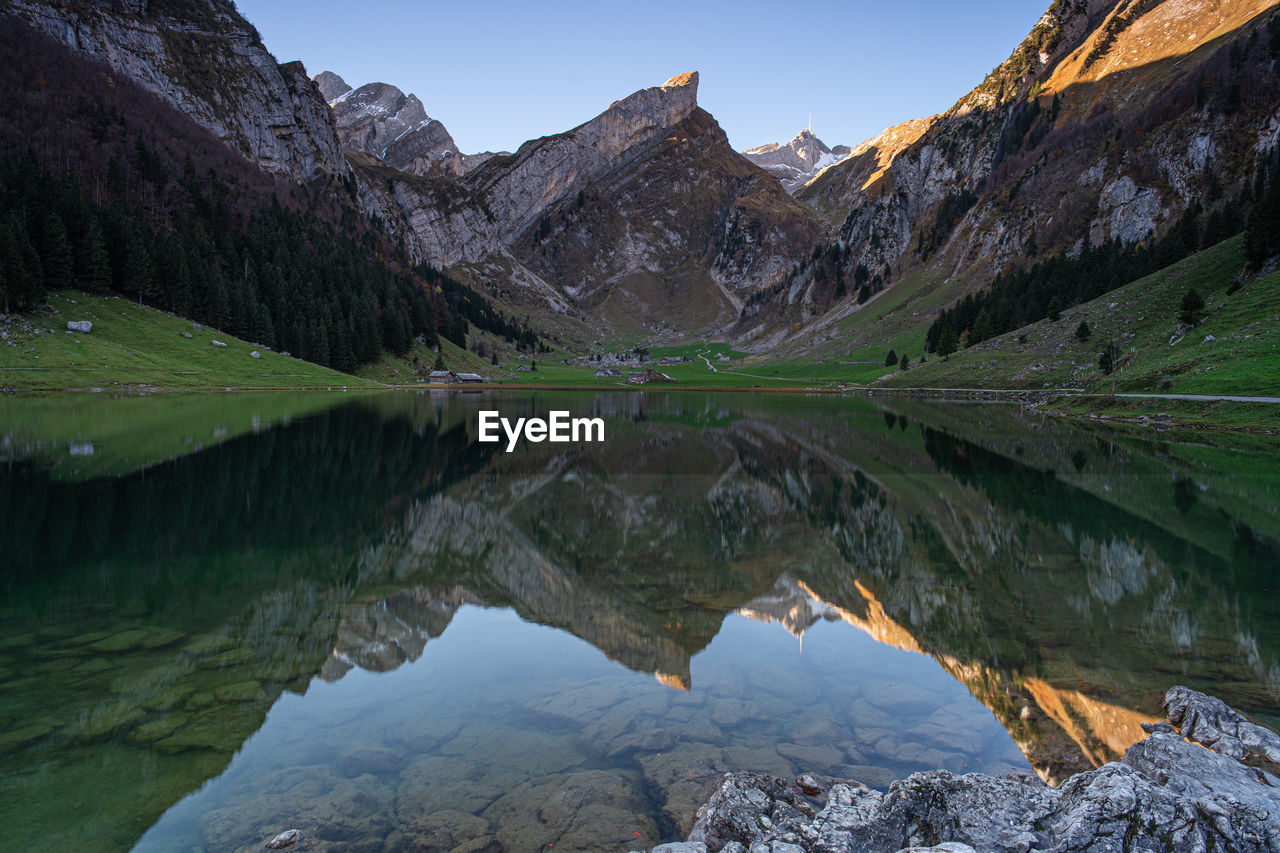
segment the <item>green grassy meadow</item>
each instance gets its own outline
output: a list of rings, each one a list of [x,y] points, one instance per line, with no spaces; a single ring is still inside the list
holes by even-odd
[[[1280,273],[1242,281],[1234,293],[1228,293],[1244,265],[1241,237],[1236,237],[1083,305],[1063,311],[1058,321],[1046,319],[961,351],[947,359],[937,358],[887,379],[889,385],[909,387],[1109,390],[1137,392],[1218,395],[1280,396]],[[1183,295],[1194,286],[1206,303],[1203,322],[1179,333],[1178,310]],[[1116,371],[1106,376],[1099,366],[1099,355],[1108,342],[1115,342],[1120,354]],[[1082,320],[1091,330],[1087,340],[1080,341],[1075,334]]]
[[[190,321],[119,297],[66,291],[49,294],[49,308],[23,317],[9,317],[0,328],[0,387],[19,390],[123,389],[144,386],[171,389],[328,389],[380,387],[378,383],[270,351],[208,327],[197,332]],[[67,333],[67,322],[86,319],[94,323],[91,333]],[[213,339],[228,344],[224,349],[212,345]]]

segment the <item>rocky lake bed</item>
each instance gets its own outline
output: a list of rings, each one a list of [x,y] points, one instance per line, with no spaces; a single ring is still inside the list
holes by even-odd
[[[1165,694],[1166,721],[1147,724],[1148,737],[1132,746],[1121,761],[1080,773],[1054,789],[1031,773],[955,773],[943,768],[914,774],[879,791],[855,777],[841,778],[805,773],[793,779],[752,770],[715,774],[714,791],[692,814],[686,841],[654,845],[648,853],[967,853],[974,851],[1092,850],[1113,851],[1275,850],[1280,843],[1280,780],[1270,773],[1280,767],[1280,735],[1252,722],[1217,699],[1181,686]],[[414,821],[385,849],[425,851],[603,850],[636,849],[653,828],[626,816],[643,798],[637,780],[601,771],[576,771],[518,785],[478,816],[454,810],[439,810]],[[365,849],[359,845],[332,844],[321,839],[322,831],[294,828],[241,851]],[[389,751],[380,759],[368,753],[359,761],[395,766],[398,757]],[[769,763],[767,753],[751,756]]]

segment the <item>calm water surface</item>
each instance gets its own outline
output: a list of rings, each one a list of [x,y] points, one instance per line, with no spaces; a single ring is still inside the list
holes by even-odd
[[[1035,772],[1052,782],[1122,755],[1174,682],[1208,690],[1273,725],[1280,713],[1280,451],[1267,439],[1110,432],[997,406],[622,392],[563,396],[510,394],[3,400],[0,404],[0,583],[0,820],[14,849],[241,850],[297,826],[344,850],[449,850],[472,841],[485,850],[629,850],[681,837],[722,772],[738,769],[851,777],[880,788],[917,770]],[[526,445],[511,455],[475,441],[477,408],[520,415],[560,408],[607,418],[607,441],[600,445]]]

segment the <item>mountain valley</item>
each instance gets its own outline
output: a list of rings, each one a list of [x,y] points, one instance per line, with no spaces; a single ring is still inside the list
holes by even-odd
[[[464,154],[419,98],[383,81],[353,87],[331,70],[307,80],[299,63],[276,63],[251,25],[223,0],[149,9],[93,1],[68,6],[35,0],[7,4],[6,14],[156,96],[277,180],[302,182],[313,198],[364,218],[401,256],[400,265],[455,282],[446,301],[473,319],[436,317],[452,342],[510,368],[522,359],[553,351],[563,362],[587,367],[602,352],[725,340],[758,368],[799,358],[815,364],[872,363],[892,348],[917,362],[939,355],[937,323],[947,310],[956,349],[975,346],[994,333],[1018,330],[1252,228],[1256,236],[1273,221],[1252,213],[1274,203],[1268,163],[1280,135],[1280,88],[1272,71],[1280,46],[1276,5],[1255,0],[1057,0],[1008,59],[944,114],[906,121],[856,146],[829,147],[806,129],[789,142],[738,152],[699,101],[697,71],[628,95],[574,129],[527,142],[514,152]],[[1159,244],[1137,273],[1088,288],[1046,279],[978,326],[955,313],[962,300],[1041,264],[1072,265],[1082,252],[1142,252]],[[379,336],[407,372],[437,346],[421,321],[407,349],[394,329]],[[349,370],[352,360],[333,353],[349,344],[331,329],[326,350],[303,355]],[[535,333],[534,346],[492,329],[518,320]],[[493,321],[479,326],[458,299],[488,305]],[[1234,274],[1244,282],[1265,270],[1268,254]],[[350,309],[346,339],[367,335]],[[251,338],[253,323],[232,330]]]

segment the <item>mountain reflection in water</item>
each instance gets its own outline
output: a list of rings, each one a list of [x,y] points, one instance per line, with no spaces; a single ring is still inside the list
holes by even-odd
[[[680,836],[720,772],[732,769],[853,776],[878,787],[918,769],[1032,769],[1051,782],[1120,756],[1173,682],[1204,689],[1268,721],[1280,705],[1280,625],[1274,566],[1280,564],[1280,459],[1272,446],[1119,435],[1047,420],[1012,407],[893,403],[889,410],[862,399],[616,393],[568,395],[383,395],[296,418],[142,470],[74,482],[31,434],[4,444],[38,449],[8,462],[0,495],[5,561],[0,660],[0,817],[20,847],[94,843],[107,849],[241,848],[296,824],[361,849],[445,849],[479,837],[506,848],[625,849]],[[604,444],[523,445],[512,454],[474,440],[477,408],[519,417],[561,408],[608,419]]]

